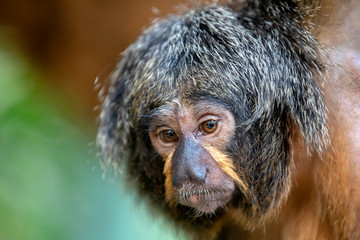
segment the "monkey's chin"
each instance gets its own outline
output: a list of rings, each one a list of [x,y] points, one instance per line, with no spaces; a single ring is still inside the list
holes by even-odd
[[[196,210],[197,212],[206,214],[207,213],[214,213],[217,209],[225,206],[232,198],[233,194],[233,190],[214,190],[202,189],[204,190],[193,191],[189,194],[185,194],[182,198],[179,199],[179,204],[190,207]]]

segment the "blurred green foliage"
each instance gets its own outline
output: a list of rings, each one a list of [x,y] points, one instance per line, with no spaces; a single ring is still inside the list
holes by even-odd
[[[102,179],[102,171],[94,153],[89,153],[89,143],[94,142],[94,129],[78,128],[58,107],[58,102],[52,100],[52,96],[56,95],[40,83],[41,77],[21,55],[3,41],[0,41],[0,240],[21,240],[64,239],[68,240],[127,239],[165,239],[180,238],[160,219],[155,221],[146,212],[146,207],[142,204],[134,203],[134,197],[126,192],[111,175]],[[83,126],[93,126],[89,122]]]

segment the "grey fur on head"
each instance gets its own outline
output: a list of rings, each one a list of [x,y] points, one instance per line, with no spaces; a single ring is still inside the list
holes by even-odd
[[[316,78],[321,77],[324,69],[321,52],[315,39],[301,26],[303,20],[301,12],[293,1],[264,1],[260,4],[256,1],[245,2],[241,10],[235,11],[227,6],[210,6],[188,11],[184,16],[172,16],[157,22],[149,28],[126,50],[113,75],[112,82],[101,113],[98,141],[105,157],[115,162],[125,160],[129,168],[130,175],[135,177],[145,192],[149,193],[160,202],[164,202],[163,177],[162,173],[163,163],[154,151],[148,138],[148,125],[156,108],[174,100],[194,102],[204,99],[210,99],[221,103],[235,114],[237,130],[231,150],[237,150],[228,154],[239,160],[233,164],[245,171],[253,194],[249,199],[241,199],[243,205],[249,207],[243,211],[248,215],[261,217],[272,207],[279,205],[285,192],[289,176],[290,149],[289,144],[291,122],[297,124],[307,145],[311,149],[321,153],[330,141],[326,124],[326,110]],[[265,190],[263,184],[268,186]]]

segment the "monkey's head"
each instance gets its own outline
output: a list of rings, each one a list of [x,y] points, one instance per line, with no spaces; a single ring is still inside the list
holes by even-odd
[[[148,29],[125,52],[113,76],[111,85],[102,110],[98,141],[106,158],[114,162],[126,162],[130,178],[137,181],[139,188],[162,206],[168,206],[178,218],[198,217],[215,214],[223,208],[235,208],[243,215],[249,226],[264,218],[277,208],[288,191],[291,162],[291,131],[296,125],[309,149],[321,153],[327,142],[326,113],[320,90],[314,79],[322,70],[321,58],[316,42],[307,31],[301,29],[299,20],[291,13],[279,16],[269,15],[268,11],[254,10],[250,5],[237,12],[225,6],[212,6],[190,11],[183,16],[173,16],[158,22]]]

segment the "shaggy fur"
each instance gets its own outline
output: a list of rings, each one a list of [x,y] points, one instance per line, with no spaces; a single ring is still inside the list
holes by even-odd
[[[171,182],[165,184],[164,161],[154,150],[148,136],[149,124],[161,107],[175,101],[191,103],[209,99],[217,102],[229,109],[236,117],[236,131],[226,153],[233,161],[235,171],[242,174],[241,178],[246,180],[246,194],[241,187],[229,206],[229,211],[233,211],[243,229],[257,229],[272,220],[287,198],[291,184],[292,172],[295,165],[292,155],[294,141],[303,142],[302,149],[306,156],[322,156],[328,149],[330,142],[326,109],[321,88],[327,67],[326,57],[311,33],[311,24],[308,20],[316,9],[312,1],[269,0],[261,1],[254,0],[221,6],[212,5],[192,10],[181,16],[172,16],[157,22],[143,33],[124,53],[112,77],[112,81],[100,117],[101,122],[98,135],[98,141],[105,159],[109,161],[121,164],[125,162],[130,178],[137,181],[137,185],[142,194],[149,196],[154,205],[159,206],[177,222],[187,226],[191,232],[214,228],[208,235],[214,237],[221,227],[220,220],[227,215],[223,210],[212,216],[201,216],[195,219],[189,208],[166,203],[165,186],[171,189]]]

